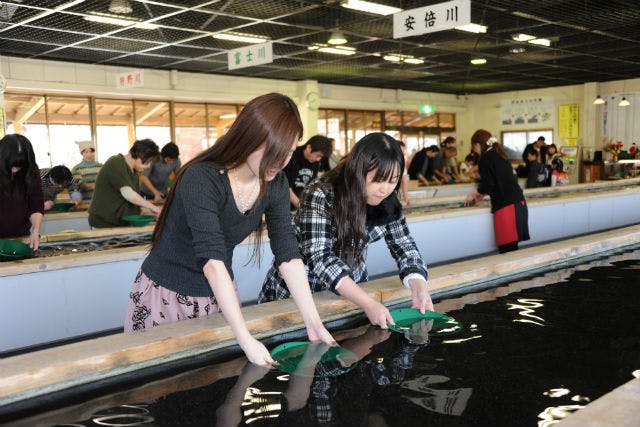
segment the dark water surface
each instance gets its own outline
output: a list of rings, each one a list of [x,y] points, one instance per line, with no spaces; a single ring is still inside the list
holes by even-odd
[[[107,395],[16,422],[16,425],[135,426],[368,426],[383,427],[440,426],[551,426],[565,416],[633,378],[640,371],[640,278],[640,252],[636,250],[587,264],[547,273],[500,287],[439,302],[436,310],[446,312],[465,325],[464,331],[452,337],[434,338],[425,346],[412,345],[401,335],[365,325],[341,334],[341,344],[362,357],[357,367],[343,376],[327,379],[295,377],[245,364],[244,358],[194,370]]]

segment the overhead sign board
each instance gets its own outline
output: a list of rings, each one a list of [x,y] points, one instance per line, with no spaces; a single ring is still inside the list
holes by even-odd
[[[264,64],[273,62],[272,42],[267,42],[265,43],[255,44],[231,50],[228,51],[228,69],[231,70]]]
[[[471,11],[470,0],[454,0],[451,1],[399,12],[393,15],[393,36],[395,39],[451,29],[471,23]]]

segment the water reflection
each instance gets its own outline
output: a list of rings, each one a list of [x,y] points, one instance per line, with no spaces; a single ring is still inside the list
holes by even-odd
[[[512,303],[507,303],[508,310],[520,310],[519,313],[522,316],[526,318],[522,319],[514,319],[513,322],[531,323],[540,326],[544,326],[544,320],[542,317],[534,315],[536,309],[543,307],[542,300],[538,299],[530,299],[522,298],[517,300],[518,304]]]

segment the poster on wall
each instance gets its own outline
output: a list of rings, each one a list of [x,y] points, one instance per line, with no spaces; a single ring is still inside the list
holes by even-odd
[[[567,145],[576,145],[579,132],[579,104],[575,103],[576,104],[570,104],[560,105],[558,108],[558,135],[560,139],[564,139]]]
[[[555,109],[553,97],[529,97],[525,98],[500,100],[500,118],[502,126],[509,127],[521,127],[544,126],[553,127],[554,111]]]

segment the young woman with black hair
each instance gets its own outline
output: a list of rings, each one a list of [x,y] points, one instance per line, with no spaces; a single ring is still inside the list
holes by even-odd
[[[497,245],[500,253],[517,250],[519,241],[529,240],[528,219],[528,211],[523,192],[518,184],[516,175],[501,144],[487,130],[481,129],[475,132],[471,138],[472,150],[479,155],[478,165],[480,176],[480,181],[476,191],[469,193],[466,198],[465,204],[478,203],[488,194],[491,200],[491,205],[494,221],[494,227]]]
[[[266,219],[275,266],[289,285],[306,327],[309,339],[335,345],[335,341],[322,323],[312,298],[291,221],[289,209],[289,187],[283,171],[304,131],[296,105],[289,97],[274,92],[255,98],[244,107],[226,134],[180,169],[165,203],[153,233],[151,250],[134,282],[125,319],[125,331],[132,331],[167,323],[222,312],[248,359],[255,364],[265,366],[275,363],[265,346],[250,335],[243,318],[233,276],[232,261],[234,248],[255,230],[256,257],[260,247],[263,214]]]
[[[421,310],[433,310],[433,304],[427,289],[427,270],[415,243],[409,232],[396,192],[404,170],[404,157],[398,141],[383,133],[371,133],[359,140],[349,154],[332,170],[305,190],[302,196],[300,207],[295,216],[295,222],[301,254],[308,269],[308,275],[312,293],[328,289],[361,307],[372,324],[387,328],[387,322],[394,323],[386,307],[369,296],[358,284],[369,280],[365,262],[365,253],[369,244],[384,238],[391,253],[398,264],[403,285],[412,291],[412,306]],[[288,298],[290,291],[276,268],[272,267],[267,274],[258,302],[263,302]]]
[[[39,170],[31,143],[26,137],[18,134],[9,134],[0,139],[0,219],[0,238],[4,237],[29,236],[29,244],[32,249],[38,249],[40,241],[39,233],[44,211],[44,202]]]

